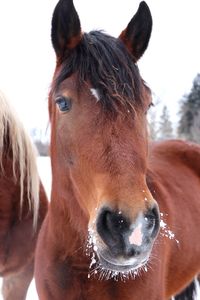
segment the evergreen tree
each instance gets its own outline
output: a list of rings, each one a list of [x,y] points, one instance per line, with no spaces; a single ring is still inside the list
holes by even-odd
[[[200,142],[200,136],[199,138],[200,132],[200,123],[199,119],[200,115],[200,73],[199,75],[198,73],[193,82],[193,85],[191,90],[189,94],[184,96],[181,107],[180,114],[180,119],[178,129],[178,133],[180,137],[193,141],[198,142]]]
[[[200,144],[200,110],[198,110],[198,112],[196,116],[194,117],[194,121],[192,127],[191,126],[192,141],[196,141],[195,142]]]
[[[159,139],[165,140],[163,139],[169,139],[173,138],[173,132],[172,121],[171,123],[169,112],[166,106],[164,106],[163,109],[160,119],[159,126]]]
[[[148,114],[148,123],[149,135],[150,139],[154,141],[158,139],[157,132],[158,134],[157,123],[156,116],[156,112],[152,110],[150,110]]]
[[[148,112],[147,118],[148,120],[148,128],[149,136],[150,140],[154,141],[158,140],[158,119],[156,109],[156,107],[160,106],[161,100],[156,94],[152,92],[152,104]]]

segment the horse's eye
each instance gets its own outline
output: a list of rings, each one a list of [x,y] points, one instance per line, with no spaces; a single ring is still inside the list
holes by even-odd
[[[155,106],[153,102],[151,102],[148,107],[149,110],[150,108]]]
[[[65,112],[70,111],[72,106],[72,103],[70,98],[62,96],[58,96],[60,97],[57,97],[55,101],[58,106],[60,110],[60,111]]]
[[[154,103],[152,101],[148,106],[147,111],[144,113],[147,114],[150,109],[150,108],[154,106]]]

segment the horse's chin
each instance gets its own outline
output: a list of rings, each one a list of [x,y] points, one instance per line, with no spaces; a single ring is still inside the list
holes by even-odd
[[[119,262],[115,259],[110,258],[112,257],[105,257],[105,255],[100,253],[97,253],[97,254],[99,261],[100,264],[103,269],[114,272],[127,273],[136,271],[143,267],[147,264],[149,257],[149,255],[148,255],[144,258],[133,258],[129,260],[120,260]]]

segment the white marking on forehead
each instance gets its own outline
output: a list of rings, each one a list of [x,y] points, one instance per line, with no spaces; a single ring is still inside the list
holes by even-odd
[[[91,88],[90,90],[92,95],[97,99],[98,102],[100,99],[99,94],[97,89]]]

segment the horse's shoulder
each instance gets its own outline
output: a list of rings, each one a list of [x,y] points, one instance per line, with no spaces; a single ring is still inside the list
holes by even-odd
[[[163,161],[172,164],[182,164],[192,169],[200,175],[200,145],[188,141],[178,140],[168,140],[166,141],[158,142],[150,144],[150,157],[153,161],[154,163]]]

